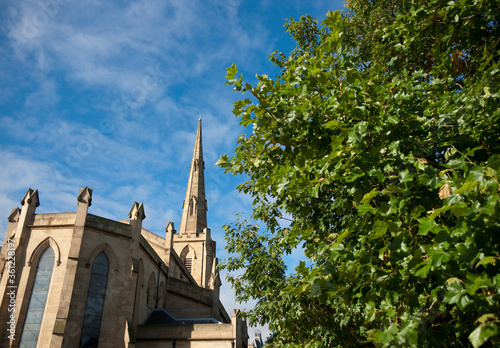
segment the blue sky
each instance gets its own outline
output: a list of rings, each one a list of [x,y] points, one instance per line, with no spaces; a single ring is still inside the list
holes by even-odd
[[[322,20],[328,10],[343,8],[342,1],[245,1],[241,0],[187,1],[145,0],[129,1],[23,0],[0,0],[0,236],[4,236],[10,211],[17,206],[28,188],[39,189],[41,203],[37,213],[76,211],[76,196],[81,186],[94,188],[93,201],[90,213],[118,220],[126,219],[134,201],[143,202],[147,216],[144,227],[163,236],[167,220],[179,225],[198,119],[201,114],[203,121],[203,139],[208,207],[208,224],[217,243],[219,260],[225,258],[222,225],[234,221],[237,213],[251,214],[251,200],[235,191],[236,185],[244,179],[227,176],[214,164],[222,154],[233,153],[238,135],[245,132],[232,113],[232,103],[242,95],[224,85],[226,68],[235,62],[247,81],[255,82],[255,74],[277,75],[278,71],[267,59],[275,49],[287,53],[296,46],[282,27],[286,18],[309,14]],[[226,282],[220,293],[229,313],[233,310],[235,298]],[[292,267],[300,255],[289,258]]]

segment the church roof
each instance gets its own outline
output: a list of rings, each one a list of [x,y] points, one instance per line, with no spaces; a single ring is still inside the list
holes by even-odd
[[[221,322],[213,318],[176,318],[170,313],[164,309],[154,309],[149,316],[143,325],[175,325],[198,324],[217,324]]]

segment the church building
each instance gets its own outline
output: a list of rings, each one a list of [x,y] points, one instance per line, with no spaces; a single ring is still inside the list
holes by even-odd
[[[246,323],[236,310],[229,316],[219,299],[220,277],[217,267],[216,246],[207,223],[201,119],[197,133],[181,220],[177,232],[173,222],[167,222],[164,236],[153,233],[142,227],[146,215],[143,203],[134,203],[126,220],[115,221],[88,213],[92,200],[92,188],[82,187],[76,198],[77,203],[76,212],[38,214],[35,209],[40,205],[38,190],[28,189],[21,202],[21,208],[14,208],[8,218],[9,223],[0,255],[0,347],[130,347],[143,348],[168,347],[247,348],[248,335]]]

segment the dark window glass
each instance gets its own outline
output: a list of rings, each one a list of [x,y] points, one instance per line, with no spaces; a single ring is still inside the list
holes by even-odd
[[[150,279],[149,277],[148,285],[146,293],[146,304],[149,308],[153,308],[155,300],[155,279],[154,274],[151,274]]]
[[[33,287],[30,299],[26,317],[20,342],[20,347],[36,347],[38,339],[49,289],[55,259],[53,250],[49,246],[42,254],[38,263]]]
[[[104,253],[100,253],[95,260],[92,268],[89,288],[88,292],[81,337],[80,348],[86,348],[97,347],[103,310],[109,265],[107,257]]]

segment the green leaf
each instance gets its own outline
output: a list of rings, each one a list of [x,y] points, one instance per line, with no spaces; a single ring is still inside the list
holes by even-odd
[[[462,187],[453,191],[454,194],[460,194],[464,192],[468,191],[477,186],[480,183],[477,181],[466,181],[462,186]]]
[[[319,196],[319,191],[320,185],[319,183],[315,185],[311,188],[311,196],[315,198],[318,198]]]
[[[484,314],[476,320],[475,324],[484,324],[489,321],[491,320],[494,321],[498,321],[498,316],[492,313],[486,313],[488,314]]]
[[[382,190],[381,193],[385,195],[388,195],[401,194],[405,191],[393,185],[387,185],[387,187]]]
[[[472,344],[474,348],[477,348],[481,346],[486,340],[486,339],[482,333],[482,326],[478,326],[469,336],[469,339]]]
[[[458,303],[461,299],[463,295],[463,286],[460,282],[456,281],[452,281],[454,282],[449,283],[447,287],[447,291],[443,299],[443,302],[451,304]]]
[[[449,285],[455,282],[462,283],[464,282],[460,279],[456,277],[452,277],[452,278],[447,279],[445,283],[448,285]]]
[[[474,348],[477,348],[481,346],[492,337],[498,335],[498,326],[493,323],[488,323],[480,325],[469,335],[469,339],[472,344]]]
[[[484,169],[487,175],[493,178],[498,178],[498,172],[490,167],[485,167]]]
[[[315,297],[321,295],[321,287],[318,283],[314,283],[312,287],[312,290],[309,296],[311,297]]]
[[[427,235],[429,231],[431,231],[437,226],[436,222],[432,219],[427,217],[423,218],[421,218],[417,220],[419,223],[419,229],[418,234],[421,235]]]
[[[496,265],[495,264],[498,258],[496,257],[491,256],[487,256],[482,259],[476,264],[475,268],[477,268],[481,265],[485,265],[490,264]]]
[[[373,189],[373,190],[369,192],[364,195],[362,200],[361,201],[362,204],[368,204],[373,198],[377,196],[379,192],[378,191],[377,189]]]
[[[233,63],[231,66],[226,69],[227,72],[226,79],[230,81],[234,81],[235,76],[238,71],[238,70],[235,64]]]
[[[420,265],[422,266],[418,268],[415,272],[415,276],[422,278],[426,278],[428,273],[430,270],[431,263],[425,262]]]
[[[336,241],[338,243],[342,243],[343,239],[347,237],[349,233],[349,229],[344,230],[337,238]]]
[[[495,154],[488,159],[488,166],[497,172],[500,170],[500,156],[499,154]]]
[[[216,165],[221,166],[228,164],[228,157],[226,156],[221,156],[219,160],[215,163]]]
[[[369,212],[373,214],[377,212],[378,209],[373,208],[373,207],[368,204],[361,204],[356,207],[358,211],[360,216],[362,216]]]
[[[458,308],[462,311],[464,310],[466,306],[472,302],[472,301],[469,295],[465,295],[461,296],[457,303]]]
[[[366,317],[367,321],[371,322],[375,320],[376,316],[376,306],[374,302],[372,301],[368,301],[365,306]]]
[[[395,56],[393,57],[392,57],[390,61],[387,64],[388,66],[393,67],[395,62],[398,58],[399,57]]]
[[[373,231],[368,237],[368,239],[371,240],[379,238],[383,236],[386,232],[388,228],[388,224],[384,221],[376,220],[373,227]]]
[[[338,120],[331,120],[324,124],[323,123],[323,127],[333,130],[337,129],[342,126],[343,123]]]
[[[394,323],[386,330],[377,332],[376,335],[377,341],[382,343],[384,344],[388,344],[392,342],[394,338],[394,336],[397,332],[397,328],[396,323]]]
[[[413,180],[413,175],[409,173],[410,172],[406,169],[407,170],[402,171],[400,175],[401,175],[401,182],[404,183]]]

